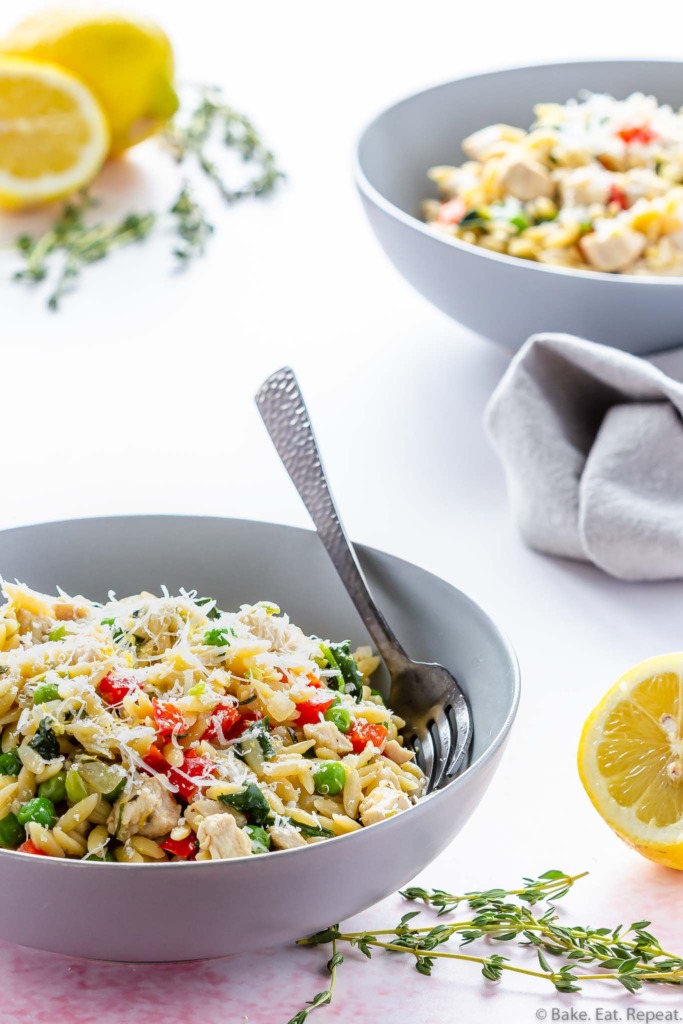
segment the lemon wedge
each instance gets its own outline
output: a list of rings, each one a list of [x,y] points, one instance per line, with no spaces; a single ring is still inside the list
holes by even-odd
[[[23,59],[0,57],[0,207],[18,208],[64,196],[85,185],[95,176],[105,159],[109,148],[109,134],[106,121],[99,104],[85,85],[60,68]]]
[[[95,95],[106,116],[110,129],[112,154],[117,154],[157,132],[176,111],[179,103],[174,88],[174,58],[171,44],[162,29],[151,21],[94,7],[80,6],[41,10],[15,27],[0,43],[0,53],[53,63],[77,76]]]
[[[620,838],[646,857],[662,865],[683,870],[683,656],[682,652],[651,658],[637,665],[619,680],[587,718],[579,744],[578,763],[581,780],[595,808]]]

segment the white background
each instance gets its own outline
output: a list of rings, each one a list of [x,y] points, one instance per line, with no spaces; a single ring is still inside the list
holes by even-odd
[[[254,116],[289,176],[274,198],[227,211],[212,203],[217,230],[205,259],[180,274],[171,272],[170,239],[162,236],[91,269],[57,315],[44,309],[45,293],[7,282],[15,261],[9,252],[0,255],[0,325],[3,428],[0,527],[73,516],[131,512],[207,513],[308,525],[306,515],[261,426],[251,397],[264,376],[286,362],[296,367],[351,536],[416,562],[466,590],[500,622],[518,650],[523,676],[523,704],[499,775],[474,818],[450,849],[424,873],[424,882],[454,891],[506,884],[553,867],[593,873],[566,905],[595,924],[651,917],[671,945],[683,946],[679,877],[639,859],[616,840],[593,812],[578,782],[574,759],[581,723],[599,696],[632,662],[683,645],[683,588],[678,584],[635,586],[611,580],[590,567],[545,559],[524,549],[509,518],[502,474],[480,425],[486,400],[508,364],[506,354],[445,319],[408,288],[388,265],[364,222],[350,174],[354,139],[368,116],[403,94],[470,70],[548,59],[605,55],[680,56],[680,6],[659,2],[640,12],[584,0],[563,6],[528,1],[471,6],[449,2],[232,2],[142,0],[137,8],[160,20],[174,40],[180,77],[221,83],[234,104]],[[536,1009],[580,1004],[551,995],[531,979],[507,979],[496,989],[486,987],[473,965],[441,965],[431,981],[395,960],[343,965],[334,1007],[319,1012],[325,1021],[373,1020],[445,1022],[532,1021]],[[228,1001],[204,1011],[205,1021],[284,1021],[322,986],[319,954],[294,950],[254,956],[213,968],[212,985],[224,986]],[[180,175],[152,142],[104,172],[100,192],[112,210],[164,208],[176,191]],[[580,1006],[655,1008],[676,1006],[681,993],[649,993],[635,1000],[604,986]],[[363,924],[393,923],[401,911],[396,898],[362,916]],[[43,216],[2,218],[3,240],[46,221]],[[0,32],[38,5],[17,2],[0,10]],[[17,985],[17,974],[6,968],[2,986]],[[254,993],[263,978],[269,995]]]

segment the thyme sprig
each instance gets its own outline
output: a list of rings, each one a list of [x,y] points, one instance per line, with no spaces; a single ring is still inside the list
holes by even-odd
[[[540,979],[564,994],[581,992],[583,982],[598,981],[616,982],[632,993],[649,984],[683,985],[683,958],[666,951],[649,928],[650,921],[636,921],[626,928],[620,925],[615,928],[562,924],[554,906],[586,873],[571,875],[556,870],[546,872],[535,879],[525,878],[521,887],[513,889],[492,889],[455,895],[440,889],[408,888],[400,894],[409,901],[420,901],[437,910],[437,917],[442,917],[465,905],[476,913],[467,920],[416,927],[411,923],[422,914],[419,910],[407,912],[393,928],[364,932],[343,932],[335,925],[300,941],[301,945],[333,944],[333,959],[341,942],[357,949],[369,960],[378,949],[410,956],[418,972],[429,977],[438,958],[480,964],[482,976],[489,982],[500,981],[505,971]],[[513,964],[509,958],[498,953],[484,955],[446,951],[442,947],[453,939],[459,939],[461,948],[481,940],[535,947],[540,970]],[[331,986],[326,1000],[309,1004],[306,1013],[331,1001]],[[537,914],[532,908],[542,901],[548,908]],[[305,1017],[295,1016],[288,1024],[301,1024]],[[589,969],[580,974],[580,965]],[[552,964],[549,957],[560,961]]]
[[[155,213],[131,213],[113,224],[97,223],[89,226],[86,220],[86,212],[98,204],[87,192],[82,192],[78,199],[66,203],[54,224],[42,235],[35,239],[25,233],[17,239],[16,246],[25,259],[24,267],[14,274],[14,280],[37,283],[46,279],[50,272],[52,257],[59,253],[61,260],[54,286],[48,297],[47,304],[51,310],[56,310],[66,292],[73,286],[85,267],[103,259],[117,249],[143,240],[150,234],[157,220]]]
[[[313,999],[308,1002],[306,1006],[296,1013],[287,1024],[304,1024],[311,1012],[322,1006],[329,1005],[332,1001],[336,981],[337,967],[343,962],[344,958],[342,954],[337,951],[337,942],[336,938],[331,938],[332,950],[332,957],[327,961],[326,968],[330,975],[330,980],[328,988],[316,994]]]
[[[180,241],[173,250],[174,255],[181,263],[185,263],[199,255],[203,255],[208,240],[215,227],[207,220],[204,210],[195,200],[186,182],[174,203],[170,209],[170,213],[176,217],[176,232]]]
[[[201,170],[217,187],[224,200],[231,205],[246,198],[263,196],[272,191],[284,175],[278,168],[273,153],[264,143],[251,120],[227,104],[220,88],[198,86],[199,95],[187,113],[183,109],[166,129],[162,137],[176,162],[182,165],[193,156]],[[97,200],[84,190],[77,198],[65,203],[51,227],[37,238],[23,233],[14,244],[25,262],[13,276],[13,280],[37,284],[52,276],[55,282],[48,296],[47,306],[57,311],[65,294],[72,289],[86,267],[107,257],[115,250],[146,239],[155,227],[168,222],[168,216],[153,211],[129,213],[113,223],[91,222],[90,211],[97,206]],[[184,182],[169,212],[176,240],[172,251],[177,261],[183,265],[203,253],[214,228],[203,208],[197,201],[188,182]],[[253,172],[242,182],[230,185],[218,161],[211,154],[217,143],[218,151],[231,150]]]
[[[278,168],[273,152],[265,145],[252,121],[227,103],[221,90],[217,87],[200,85],[195,87],[199,94],[197,102],[187,117],[180,115],[170,122],[164,133],[164,138],[176,162],[181,164],[193,156],[199,167],[217,188],[223,199],[231,204],[250,197],[262,196],[273,190],[284,174]],[[224,147],[235,151],[242,161],[254,168],[252,176],[239,185],[230,184],[218,163],[210,154],[210,145],[217,135]]]

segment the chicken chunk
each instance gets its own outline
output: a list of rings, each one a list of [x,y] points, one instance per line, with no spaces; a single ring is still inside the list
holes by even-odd
[[[596,270],[604,272],[614,272],[626,269],[641,255],[646,245],[645,237],[629,228],[621,225],[616,225],[611,231],[597,231],[586,235],[580,243],[583,254],[586,259]]]
[[[124,793],[116,801],[107,820],[108,832],[123,842],[137,834],[150,838],[157,838],[171,831],[177,824],[180,817],[180,807],[175,801],[172,796],[156,778],[149,778],[137,786],[130,797]]]
[[[300,832],[292,826],[278,826],[270,827],[269,832],[272,846],[276,849],[283,850],[292,849],[308,845]]]
[[[395,740],[390,740],[386,742],[384,750],[384,755],[390,759],[396,764],[401,765],[413,759],[414,755],[412,751],[407,749]]]
[[[609,202],[612,187],[613,175],[601,167],[590,165],[572,169],[562,176],[560,183],[560,189],[563,206],[588,206],[594,203],[605,205]]]
[[[368,826],[384,820],[397,814],[411,806],[409,798],[401,790],[397,789],[387,781],[383,780],[362,801],[359,808],[360,815],[363,825]]]
[[[525,134],[523,130],[504,124],[495,124],[474,132],[463,141],[462,147],[466,155],[473,160],[484,160],[489,156],[505,150],[505,144],[515,143],[521,141]]]
[[[623,190],[628,198],[630,207],[639,199],[653,199],[665,195],[671,188],[671,182],[661,177],[654,171],[648,168],[633,168],[623,175]]]
[[[209,853],[212,859],[230,859],[249,855],[253,853],[250,837],[240,829],[231,814],[223,814],[212,814],[201,821],[198,827],[197,833],[200,849]]]
[[[333,722],[322,721],[318,723],[304,725],[303,730],[304,734],[307,739],[313,739],[317,747],[325,747],[337,753],[342,754],[350,752],[354,749],[351,742],[338,728]]]
[[[504,191],[524,202],[541,197],[552,197],[555,191],[555,184],[545,166],[530,156],[523,153],[516,153],[507,157],[501,162],[500,173],[500,185]]]

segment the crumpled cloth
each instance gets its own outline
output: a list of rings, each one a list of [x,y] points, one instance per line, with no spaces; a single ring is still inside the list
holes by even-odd
[[[516,355],[490,400],[486,412],[486,426],[505,470],[512,509],[524,540],[530,547],[547,554],[590,561],[611,575],[626,580],[659,580],[683,576],[683,385],[651,363],[618,350],[567,335],[549,333],[532,336]]]

